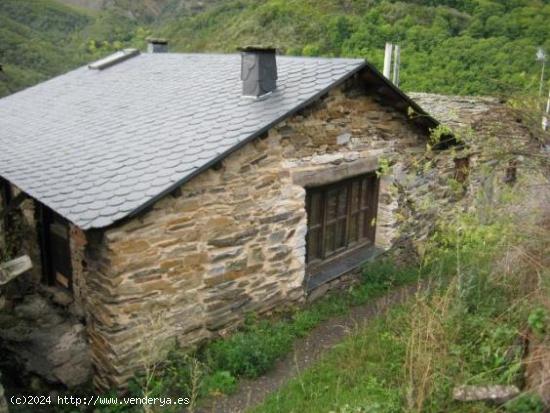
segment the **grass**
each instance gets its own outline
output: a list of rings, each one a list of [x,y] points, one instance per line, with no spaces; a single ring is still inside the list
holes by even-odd
[[[235,391],[240,378],[255,378],[269,371],[277,361],[289,353],[295,340],[306,335],[316,326],[332,317],[347,314],[352,307],[366,303],[398,286],[424,279],[429,280],[432,288],[418,294],[409,302],[376,319],[365,328],[359,329],[332,350],[317,364],[294,379],[252,411],[256,413],[301,412],[493,412],[496,407],[482,403],[463,404],[452,400],[452,388],[462,384],[507,384],[522,385],[524,349],[521,344],[528,331],[545,338],[549,330],[549,309],[543,297],[548,296],[549,280],[547,269],[540,261],[544,251],[540,228],[514,222],[509,215],[494,210],[491,219],[482,221],[474,214],[460,213],[453,222],[444,222],[427,243],[424,256],[420,265],[398,268],[389,260],[376,261],[365,266],[361,283],[345,291],[330,295],[308,306],[267,319],[258,319],[251,314],[243,327],[226,339],[212,342],[191,355],[175,349],[162,366],[154,369],[152,376],[135,378],[131,391],[134,396],[165,396],[192,395],[192,411],[206,397]],[[540,400],[526,393],[507,405],[507,411],[514,413],[539,412]]]
[[[414,299],[381,317],[363,329],[357,331],[335,348],[318,364],[305,371],[267,399],[263,404],[251,410],[255,413],[294,412],[465,412],[543,412],[539,397],[526,392],[500,409],[484,403],[461,403],[452,400],[452,387],[463,384],[504,384],[523,385],[523,340],[528,333],[547,337],[549,325],[547,300],[550,274],[539,258],[544,257],[544,239],[517,223],[504,214],[488,224],[482,224],[474,215],[462,214],[457,221],[443,225],[432,239],[427,254],[419,272],[431,275],[433,280],[441,280],[428,292],[418,293]]]
[[[381,260],[364,266],[362,273],[363,277],[360,284],[351,287],[345,291],[338,291],[302,308],[289,311],[267,319],[257,319],[252,313],[242,327],[228,338],[212,342],[192,354],[176,349],[170,352],[165,362],[157,366],[148,366],[145,370],[150,373],[135,378],[130,385],[130,396],[139,397],[165,397],[170,396],[179,397],[183,394],[192,398],[191,411],[204,399],[209,396],[232,393],[236,389],[239,378],[255,378],[269,371],[278,360],[289,353],[295,340],[306,335],[314,328],[324,321],[330,318],[348,313],[355,306],[360,305],[383,295],[398,286],[415,282],[424,274],[417,268],[397,268],[388,260]],[[121,412],[142,411],[135,407],[104,407],[99,410],[103,412]],[[162,411],[167,412],[172,411],[166,406]]]
[[[367,265],[364,269],[363,281],[359,286],[351,288],[344,294],[334,294],[325,299],[306,308],[287,315],[278,321],[267,320],[259,321],[252,318],[243,329],[227,339],[212,343],[204,352],[208,365],[216,370],[225,369],[233,376],[252,378],[257,377],[270,369],[277,360],[289,352],[295,339],[306,335],[312,329],[324,321],[334,316],[346,314],[351,307],[365,303],[375,297],[381,296],[392,288],[416,280],[419,273],[415,270],[406,269],[398,270],[388,260],[378,263]]]

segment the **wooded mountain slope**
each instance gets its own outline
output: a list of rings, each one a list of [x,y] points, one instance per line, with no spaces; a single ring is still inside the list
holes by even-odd
[[[108,0],[106,10],[96,11],[65,6],[53,0],[1,0],[0,5],[0,63],[4,64],[9,80],[0,83],[0,96],[8,93],[7,84],[13,90],[35,83],[125,46],[144,47],[144,37],[151,33],[169,38],[172,51],[234,51],[236,47],[246,44],[274,44],[287,54],[364,57],[381,67],[385,41],[392,41],[402,46],[401,87],[408,90],[463,94],[504,94],[537,90],[541,66],[535,59],[535,52],[540,45],[550,52],[550,0],[407,0],[214,0],[194,3],[205,5],[220,4],[192,14],[183,4],[195,4],[190,0]],[[164,10],[157,15],[146,12],[154,7]]]
[[[248,43],[273,43],[289,54],[365,57],[381,68],[385,41],[392,41],[402,46],[402,86],[408,90],[466,94],[489,94],[502,93],[536,87],[540,68],[535,59],[536,47],[543,46],[550,52],[550,0],[503,0],[499,1],[477,0],[412,0],[408,1],[350,0],[271,0],[264,1],[237,0],[193,17],[168,22],[160,32],[170,38],[177,50],[233,50],[236,46]]]
[[[52,0],[0,0],[0,62],[3,66],[4,76],[0,77],[0,97],[67,71],[110,52],[124,45],[138,41],[137,22],[121,15],[109,11],[93,13],[87,10],[68,7]]]

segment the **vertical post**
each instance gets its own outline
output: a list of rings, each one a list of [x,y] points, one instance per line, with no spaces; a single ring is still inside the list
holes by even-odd
[[[547,56],[543,48],[541,46],[537,51],[536,56],[536,60],[542,62],[542,66],[540,82],[539,89],[539,97],[542,97],[543,89],[544,85],[545,65]]]
[[[542,69],[540,82],[539,91],[539,96],[542,97],[544,83],[545,67],[545,57],[542,61]]]
[[[383,75],[388,79],[390,79],[391,73],[392,54],[393,50],[393,44],[391,43],[386,43],[385,48],[385,55],[384,64]]]
[[[549,125],[550,105],[550,89],[549,92],[548,97],[545,114],[543,115],[542,124],[543,131],[549,130],[548,129]]]
[[[395,45],[394,52],[394,57],[393,78],[393,82],[398,88],[400,79],[399,80],[400,72],[400,47],[399,45]]]

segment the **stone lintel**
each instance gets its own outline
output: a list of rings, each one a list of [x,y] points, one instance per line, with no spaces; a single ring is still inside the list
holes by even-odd
[[[292,169],[292,179],[294,184],[304,187],[311,187],[324,185],[340,181],[344,179],[363,174],[376,171],[378,167],[379,155],[373,155],[367,157],[361,158],[351,161],[346,161],[336,164],[326,164],[313,167],[296,167]]]

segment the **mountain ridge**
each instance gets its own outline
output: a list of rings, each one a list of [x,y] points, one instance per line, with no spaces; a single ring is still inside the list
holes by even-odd
[[[145,38],[151,34],[169,38],[171,52],[234,52],[236,47],[248,44],[268,43],[277,45],[282,53],[289,55],[363,57],[381,68],[385,41],[401,44],[401,61],[402,87],[407,90],[455,94],[488,94],[495,95],[530,92],[538,89],[540,66],[535,60],[535,52],[540,45],[550,52],[550,0],[507,0],[499,2],[488,0],[413,0],[405,1],[383,0],[142,0],[1,0],[0,5],[0,62],[3,66],[9,81],[0,81],[0,96],[36,83],[124,47],[145,48]]]

